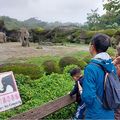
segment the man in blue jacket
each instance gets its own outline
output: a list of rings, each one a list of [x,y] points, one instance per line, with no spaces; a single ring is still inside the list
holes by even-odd
[[[109,72],[112,71],[116,72],[115,66],[113,65],[111,57],[106,53],[106,52],[110,45],[110,40],[109,36],[108,36],[104,34],[96,34],[92,39],[90,46],[90,52],[93,57],[90,64],[85,68],[84,75],[83,88],[82,99],[85,103],[86,105],[86,109],[85,118],[88,119],[102,119],[100,120],[107,119],[114,119],[114,111],[105,109],[102,105],[102,100],[104,92],[104,84],[105,74],[102,68],[96,65],[96,64],[100,64],[105,70]]]

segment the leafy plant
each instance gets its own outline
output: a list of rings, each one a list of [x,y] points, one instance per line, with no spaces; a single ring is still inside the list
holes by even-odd
[[[79,67],[76,65],[69,65],[65,67],[63,72],[64,74],[69,73],[72,69],[77,68]]]
[[[42,69],[36,65],[31,64],[27,64],[23,63],[25,64],[21,63],[13,63],[9,64],[5,64],[1,66],[0,67],[0,72],[2,72],[13,71],[15,75],[16,74],[21,74],[30,76],[31,79],[37,79],[41,77],[43,73]]]
[[[88,62],[89,64],[92,58],[90,55],[85,57],[84,56],[83,61],[85,61],[88,65]]]
[[[65,68],[63,67],[66,67],[68,65],[73,65],[71,64],[75,65],[79,65],[79,62],[77,58],[73,57],[64,57],[59,61],[59,65],[62,70]]]
[[[59,67],[55,61],[51,60],[48,60],[44,62],[43,65],[44,70],[47,75],[50,75],[52,73],[59,73],[60,71]]]
[[[87,65],[87,64],[84,60],[80,60],[79,63],[80,68],[83,70]]]

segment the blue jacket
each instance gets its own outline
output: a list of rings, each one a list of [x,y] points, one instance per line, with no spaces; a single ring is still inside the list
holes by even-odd
[[[94,64],[90,64],[85,68],[84,75],[83,87],[82,100],[85,102],[86,106],[86,111],[85,118],[88,119],[114,119],[114,111],[110,111],[103,108],[101,100],[103,96],[104,92],[103,93],[104,78],[105,74],[103,70],[98,66]],[[94,59],[90,62],[97,63],[98,63],[104,67],[108,72],[113,71],[116,73],[116,71],[115,67],[112,63],[112,60],[111,59],[107,60],[104,60]]]

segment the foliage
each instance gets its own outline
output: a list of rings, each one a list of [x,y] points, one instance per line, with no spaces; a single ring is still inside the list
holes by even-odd
[[[16,108],[14,108],[10,110],[0,113],[0,118],[1,120],[9,118],[15,115],[26,111],[32,108],[38,107],[39,106],[45,103],[55,99],[61,96],[65,95],[72,89],[73,83],[69,74],[57,74],[53,73],[53,74],[46,76],[44,75],[43,77],[39,79],[34,81],[30,80],[30,78],[22,75],[16,75],[16,79],[20,93],[23,103],[22,105]],[[73,115],[74,107],[74,105],[71,105],[73,106],[64,109],[60,111],[54,115],[50,116],[49,119],[57,118],[58,117],[56,115],[60,116],[58,118],[67,118],[71,116],[69,115]],[[28,83],[29,81],[29,85]]]
[[[116,50],[112,48],[109,48],[107,52],[111,57],[115,57],[116,53]]]
[[[44,29],[40,27],[38,27],[34,30],[37,32],[39,32],[39,33],[44,31]]]
[[[10,30],[14,29],[18,29],[18,28],[22,27],[22,23],[15,19],[4,16],[2,16],[1,15],[0,20],[3,20],[6,28]]]
[[[48,60],[44,62],[43,65],[44,70],[47,76],[48,75],[49,75],[54,72],[55,73],[59,73],[60,71],[59,67],[55,61],[51,60]]]
[[[12,71],[16,74],[21,74],[30,76],[31,79],[37,79],[41,77],[43,73],[42,69],[36,65],[31,64],[27,64],[23,63],[25,64],[19,63],[13,63],[9,64],[5,64],[0,66],[0,72],[3,72]]]
[[[114,29],[112,28],[116,29],[119,28],[120,24],[120,1],[118,0],[106,0],[106,2],[104,2],[103,7],[106,12],[105,14],[101,15],[98,14],[98,9],[94,10],[91,10],[91,13],[88,13],[87,16],[87,23],[82,27],[88,30],[94,30],[109,29]]]
[[[106,2],[103,6],[106,11],[110,14],[115,15],[112,17],[114,17],[120,14],[120,1],[118,0],[107,0],[107,4]]]
[[[85,57],[90,55],[89,51],[78,51],[80,52],[73,53],[70,55],[78,59],[83,59]],[[87,44],[88,48],[89,48],[89,46]],[[80,47],[82,47],[81,45]],[[89,50],[90,49],[88,49],[88,50]]]
[[[61,58],[61,60],[59,61],[59,65],[62,70],[64,69],[64,67],[68,66],[66,65],[71,65],[71,64],[75,65],[79,65],[79,62],[77,58],[73,57],[65,57]]]
[[[73,117],[76,109],[77,108],[76,104],[71,104],[73,105],[69,105],[69,106],[64,108],[57,112],[52,114],[45,118],[43,118],[49,120],[54,119],[56,120],[61,119],[69,119]]]
[[[0,30],[2,30],[3,29],[5,25],[3,20],[0,20]]]
[[[98,32],[109,35],[111,37],[116,33],[116,29],[105,29],[107,30],[102,30],[98,31]]]
[[[92,38],[95,34],[100,33],[106,34],[110,36],[111,37],[118,31],[115,29],[105,29],[107,30],[103,30],[93,31],[86,31],[86,37],[88,38]]]
[[[85,57],[84,56],[83,61],[85,61],[88,65],[88,62],[89,64],[92,58],[93,57],[89,55]]]
[[[28,59],[27,59],[26,63],[33,64],[34,64],[41,67],[41,66],[44,62],[48,60],[55,61],[55,63],[58,63],[60,59],[60,57],[58,56],[45,56],[43,57],[36,57]]]
[[[78,67],[77,65],[69,65],[65,67],[63,72],[64,74],[69,73],[70,73],[71,70],[75,68],[79,68]]]
[[[89,27],[89,29],[93,30],[97,30],[98,28],[97,29],[97,24],[99,24],[99,21],[100,15],[97,13],[98,9],[94,10],[91,10],[91,13],[88,13],[87,16],[87,21],[88,19],[87,23]]]
[[[79,65],[82,70],[84,70],[84,69],[87,65],[87,63],[83,60],[82,59],[79,61]]]

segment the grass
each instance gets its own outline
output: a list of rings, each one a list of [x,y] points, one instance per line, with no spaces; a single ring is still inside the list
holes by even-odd
[[[44,61],[49,60],[53,60],[58,63],[59,61],[62,57],[58,56],[46,56],[42,57],[35,57],[29,58],[23,62],[34,64],[40,66],[41,66]],[[85,51],[81,51],[79,52],[78,52],[66,55],[67,56],[71,56],[76,58],[81,59],[91,54],[88,53],[90,52]]]
[[[41,66],[44,61],[49,60],[53,60],[58,63],[59,61],[62,57],[58,56],[45,56],[43,57],[35,57],[26,59],[24,62],[29,63],[35,64],[39,66]],[[80,60],[84,58],[85,57],[90,56],[90,53],[87,51],[78,51],[80,52],[76,52],[71,54],[67,54],[66,56],[71,56],[76,58]],[[116,52],[116,50],[112,48],[110,48],[109,47],[108,52],[110,55],[111,56],[115,56]]]
[[[36,65],[41,66],[42,65],[44,61],[49,60],[55,60],[53,61],[58,62],[59,61],[61,57],[57,56],[46,56],[42,57],[36,57],[30,58],[24,61],[27,63],[35,64]]]

